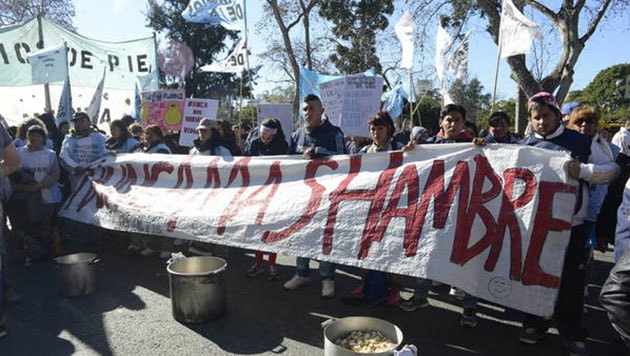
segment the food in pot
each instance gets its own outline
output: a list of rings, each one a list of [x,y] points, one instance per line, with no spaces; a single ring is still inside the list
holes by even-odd
[[[365,353],[375,353],[382,352],[394,349],[398,345],[385,336],[382,332],[374,330],[368,330],[364,331],[353,331],[344,337],[336,340],[334,344],[354,352]]]

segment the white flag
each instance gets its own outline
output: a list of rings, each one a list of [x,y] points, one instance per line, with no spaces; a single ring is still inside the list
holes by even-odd
[[[56,121],[57,126],[62,122],[69,122],[74,115],[74,111],[72,107],[72,97],[69,76],[67,76],[63,87],[58,107]]]
[[[527,19],[516,7],[511,0],[504,0],[502,8],[499,35],[499,49],[501,58],[505,58],[516,55],[523,54],[527,54],[530,52],[531,44],[534,38],[542,39],[542,33],[540,27],[535,23]]]
[[[235,73],[240,74],[245,68],[245,60],[247,52],[246,43],[246,37],[243,37],[238,43],[236,47],[232,53],[225,59],[223,61],[217,62],[202,66],[200,69],[203,72],[216,72]]]
[[[104,83],[105,77],[106,72],[104,67],[103,76],[100,81],[92,98],[88,108],[86,112],[95,126],[98,122],[98,118],[100,110],[103,92]]]
[[[219,24],[229,30],[240,30],[243,28],[245,12],[243,0],[191,0],[189,4],[182,13],[182,17],[187,21],[191,22],[200,23]]]
[[[413,60],[414,44],[413,33],[415,29],[415,21],[406,10],[401,18],[395,26],[395,33],[401,44],[402,50],[401,68],[411,69]]]
[[[32,76],[32,84],[44,84],[52,82],[63,81],[67,78],[68,74],[67,51],[65,44],[53,47],[45,48],[30,54],[26,57],[31,66]]]
[[[436,50],[436,58],[435,63],[436,73],[438,78],[442,83],[444,74],[445,66],[445,59],[446,53],[451,45],[452,41],[451,37],[445,29],[444,29],[439,22],[437,31]]]
[[[471,32],[470,30],[464,37],[457,47],[453,52],[449,58],[446,68],[458,79],[463,81],[467,75],[468,65],[468,61],[469,43],[468,38]]]

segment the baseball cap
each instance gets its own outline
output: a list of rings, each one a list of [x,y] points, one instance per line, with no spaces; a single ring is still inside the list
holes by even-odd
[[[90,121],[90,119],[88,115],[84,112],[76,112],[73,116],[71,120],[71,121],[75,121],[78,119],[85,119],[89,121]]]
[[[582,104],[578,102],[566,102],[568,103],[564,103],[562,107],[561,112],[564,115],[569,115],[573,112],[572,111],[582,106]]]
[[[547,104],[548,105],[554,108],[559,112],[560,112],[560,108],[555,97],[551,94],[547,92],[539,92],[529,98],[528,103],[528,111],[530,110],[535,101],[539,101],[541,100]]]
[[[197,127],[196,126],[196,130],[204,129],[205,130],[209,130],[212,128],[217,128],[217,122],[208,118],[204,118],[202,119],[201,119]]]

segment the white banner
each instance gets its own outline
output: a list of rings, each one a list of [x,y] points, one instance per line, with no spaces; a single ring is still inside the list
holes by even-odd
[[[281,103],[277,104],[257,104],[257,125],[260,125],[265,118],[275,118],[279,120],[283,131],[285,135],[285,139],[289,145],[290,144],[291,136],[294,130],[294,118],[292,104],[288,103],[285,104]]]
[[[245,68],[245,61],[247,53],[247,48],[246,46],[247,42],[244,36],[237,44],[234,50],[227,58],[222,61],[209,64],[205,65],[200,68],[200,71],[205,72],[222,72],[240,74]]]
[[[380,108],[380,101],[382,94],[383,78],[379,76],[368,76],[360,74],[331,80],[320,84],[320,98],[323,104],[325,111],[325,115],[330,119],[331,123],[341,128],[346,136],[352,136],[369,137],[369,130],[366,119],[375,114]]]
[[[526,146],[497,144],[481,147],[470,144],[422,145],[409,153],[389,152],[360,155],[340,155],[328,159],[308,161],[296,156],[233,157],[226,160],[216,156],[161,155],[131,154],[104,158],[96,162],[61,210],[62,216],[111,229],[204,241],[250,249],[307,257],[370,269],[428,278],[456,286],[478,297],[509,307],[538,315],[552,315],[557,295],[576,197],[576,182],[568,178],[565,167],[570,157],[565,153]]]
[[[27,60],[31,65],[32,82],[29,84],[45,84],[47,83],[66,80],[68,73],[67,50],[66,45],[62,44],[57,46],[43,49],[32,53],[27,56]]]
[[[542,39],[543,37],[539,25],[531,21],[524,16],[514,4],[511,0],[504,0],[503,2],[501,15],[499,35],[499,49],[501,58],[505,58],[516,55],[523,54],[527,54],[530,52],[531,44],[534,38]]]
[[[200,23],[218,24],[229,30],[242,30],[244,26],[245,12],[245,4],[243,0],[191,0],[189,4],[182,13],[182,16],[186,21]]]
[[[218,109],[219,101],[211,99],[203,99],[190,98],[186,99],[185,98],[182,124],[180,132],[180,138],[179,145],[186,147],[193,147],[193,139],[197,138],[197,133],[196,129],[201,119],[208,118],[215,120]]]

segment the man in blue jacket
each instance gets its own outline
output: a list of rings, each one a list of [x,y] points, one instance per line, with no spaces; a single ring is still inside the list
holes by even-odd
[[[304,127],[297,129],[292,135],[288,154],[301,154],[304,159],[310,160],[344,153],[344,135],[340,128],[333,125],[328,119],[323,116],[324,109],[318,96],[310,94],[303,98],[302,110],[304,115]],[[286,290],[295,290],[310,284],[309,258],[297,257],[296,262],[296,274],[283,285]],[[319,270],[322,281],[322,298],[334,298],[334,282],[335,264],[321,260]]]

